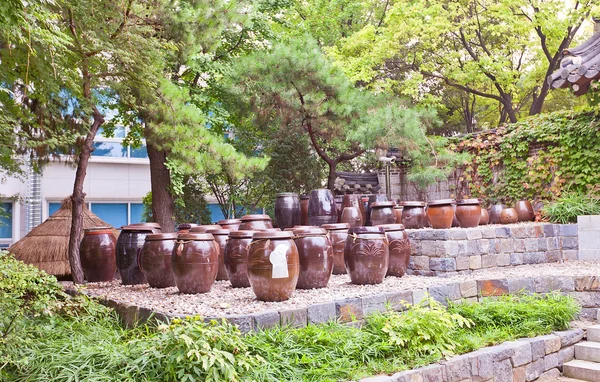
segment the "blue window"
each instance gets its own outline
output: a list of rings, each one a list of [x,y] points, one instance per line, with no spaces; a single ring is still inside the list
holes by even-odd
[[[102,141],[98,142],[93,143],[94,150],[91,154],[92,156],[113,157],[127,157],[127,147],[123,147],[120,142],[113,142]]]
[[[130,206],[130,224],[139,223],[139,222],[143,222],[142,216],[143,210],[144,207],[142,203],[131,203]]]
[[[128,224],[128,203],[97,203],[91,202],[91,211],[98,217],[114,227],[117,228]]]
[[[0,211],[0,239],[12,239],[12,232],[13,226],[12,222],[13,212],[13,203],[9,202],[4,202],[0,204],[2,211]]]
[[[145,144],[142,144],[141,146],[137,148],[131,147],[130,150],[130,157],[133,158],[148,158],[148,156],[147,149]]]
[[[60,209],[61,205],[61,203],[49,203],[48,214],[48,216],[50,216],[54,214],[54,213]]]
[[[225,219],[225,218],[219,204],[208,204],[208,208],[211,214],[211,221],[214,222]]]

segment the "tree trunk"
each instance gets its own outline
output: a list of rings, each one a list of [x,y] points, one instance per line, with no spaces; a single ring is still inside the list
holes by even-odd
[[[335,185],[335,181],[337,177],[336,170],[338,162],[336,161],[332,161],[330,162],[326,162],[328,163],[329,171],[327,184],[327,188],[329,189],[333,192]]]
[[[167,152],[162,150],[158,150],[149,140],[147,140],[147,149],[150,162],[152,201],[152,211],[154,220],[160,225],[163,233],[175,232],[174,218],[175,210],[174,200],[169,190],[170,186],[170,170],[165,166]]]
[[[104,123],[104,117],[100,114],[98,110],[94,109],[93,116],[93,122],[83,144],[77,165],[73,191],[71,200],[72,208],[72,216],[69,240],[68,255],[73,281],[76,285],[84,283],[84,277],[80,259],[80,245],[82,236],[83,222],[83,206],[86,194],[83,191],[83,186],[86,175],[90,155],[93,150],[93,140],[99,128]]]

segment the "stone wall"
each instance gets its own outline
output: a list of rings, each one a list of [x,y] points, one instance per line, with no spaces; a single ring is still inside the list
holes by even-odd
[[[522,224],[480,226],[473,228],[430,229],[407,230],[411,243],[411,259],[408,273],[429,276],[442,276],[463,273],[469,273],[473,270],[485,268],[556,262],[567,260],[578,260],[578,233],[577,224],[524,223]]]
[[[586,261],[600,261],[600,215],[587,215],[585,216],[578,216],[578,259]]]

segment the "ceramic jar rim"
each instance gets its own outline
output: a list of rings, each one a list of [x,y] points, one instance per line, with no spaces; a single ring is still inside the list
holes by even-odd
[[[227,229],[217,228],[215,229],[210,229],[205,232],[205,233],[215,235],[224,235],[228,236],[229,235],[231,231]]]
[[[238,231],[232,231],[229,233],[229,237],[232,238],[252,238],[255,232],[257,232],[258,231],[250,230],[242,230]]]
[[[144,226],[156,228],[160,229],[161,228],[160,224],[153,222],[142,222],[138,223],[134,223],[127,226]]]
[[[359,226],[357,227],[353,227],[349,229],[348,233],[351,234],[384,234],[385,230],[381,227],[375,226]]]
[[[111,233],[109,234],[113,234],[112,227],[106,226],[101,226],[99,227],[92,227],[85,229],[84,230],[84,234],[92,235],[97,234],[106,234]]]
[[[270,222],[271,218],[270,219],[269,215],[263,214],[250,214],[244,216],[240,219],[242,222],[249,221],[265,220],[269,220]]]
[[[146,236],[145,240],[148,241],[169,240],[174,240],[179,236],[175,233],[157,233],[155,234],[150,234]]]
[[[184,240],[203,241],[213,241],[214,239],[213,235],[211,234],[204,233],[204,234],[185,233],[183,234],[179,234],[177,237],[178,240]]]
[[[291,231],[258,231],[253,234],[253,240],[260,239],[292,239],[294,235],[295,234]]]
[[[308,195],[301,195],[300,198],[302,200],[309,200],[310,198],[310,196]]]
[[[294,235],[303,235],[307,236],[318,235],[324,235],[328,234],[326,229],[317,227],[318,228],[298,228],[293,230]]]
[[[378,202],[374,202],[371,204],[371,208],[386,207],[394,207],[395,205],[396,204],[392,201],[380,201]]]
[[[425,207],[426,203],[421,201],[404,201],[399,203],[399,205],[403,207]]]
[[[213,229],[220,229],[222,228],[218,225],[198,225],[200,226],[192,227],[191,226],[190,233],[206,233],[206,231]]]
[[[225,219],[224,220],[220,220],[216,223],[219,225],[230,224],[236,224],[241,223],[241,220],[239,219]]]
[[[435,206],[442,205],[453,204],[456,202],[452,199],[441,199],[439,200],[435,200],[428,203],[428,206]]]
[[[132,232],[130,231],[145,232],[154,232],[155,229],[157,229],[150,226],[142,226],[130,225],[126,225],[128,226],[123,226],[121,227],[121,231],[125,231]]]
[[[321,228],[323,228],[327,230],[336,230],[349,229],[350,227],[351,226],[347,223],[331,223],[329,224],[325,224],[321,225]]]
[[[459,205],[478,205],[481,203],[479,199],[475,198],[467,198],[469,199],[464,199],[456,200],[456,204]]]
[[[402,231],[403,231],[405,230],[405,226],[402,224],[381,224],[383,225],[378,225],[375,227],[381,227],[383,228],[385,232]]]

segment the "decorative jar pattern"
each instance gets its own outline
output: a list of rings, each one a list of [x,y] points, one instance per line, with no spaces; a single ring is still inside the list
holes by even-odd
[[[352,283],[361,285],[366,284],[378,284],[382,282],[388,270],[389,258],[389,248],[384,229],[380,227],[355,227],[349,229],[344,252],[346,267],[348,273],[351,279]]]

